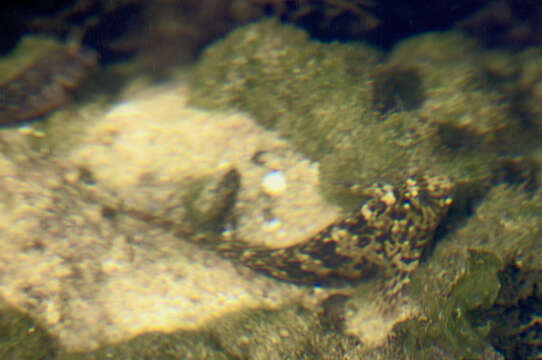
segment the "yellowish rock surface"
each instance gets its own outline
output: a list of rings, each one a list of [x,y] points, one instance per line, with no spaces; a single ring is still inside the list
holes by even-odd
[[[6,157],[0,158],[0,185],[3,189],[0,210],[0,296],[13,305],[30,313],[50,328],[66,348],[73,350],[90,350],[102,344],[124,340],[149,330],[172,331],[179,329],[196,329],[226,314],[250,308],[278,308],[294,301],[310,305],[325,296],[325,292],[280,282],[218,257],[213,251],[206,250],[168,229],[122,211],[109,211],[100,199],[107,198],[143,213],[151,213],[167,205],[183,191],[184,180],[206,176],[217,177],[231,167],[237,168],[241,175],[241,187],[235,209],[238,236],[252,242],[280,246],[303,240],[337,217],[339,210],[324,203],[318,192],[318,167],[296,153],[273,132],[258,127],[247,117],[237,113],[213,113],[191,108],[186,105],[186,88],[182,85],[147,89],[112,108],[104,116],[88,126],[80,144],[67,153],[25,168]],[[271,171],[281,171],[289,185],[281,195],[270,197],[262,188],[262,178]],[[86,194],[76,183],[83,181],[82,170],[93,179]],[[265,225],[276,220],[280,224],[271,230]]]

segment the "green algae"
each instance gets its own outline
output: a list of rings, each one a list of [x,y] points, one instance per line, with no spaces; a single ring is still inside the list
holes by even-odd
[[[456,282],[447,296],[445,301],[431,303],[424,309],[428,320],[410,320],[397,326],[395,331],[403,336],[408,353],[415,358],[424,358],[431,357],[432,346],[436,344],[453,358],[476,358],[490,345],[487,338],[490,328],[488,323],[475,316],[472,310],[483,308],[488,309],[492,306],[497,296],[500,286],[497,274],[501,266],[499,259],[492,254],[478,251],[471,251],[468,256],[465,272]]]
[[[345,355],[360,356],[363,352],[355,338],[345,336],[323,324],[318,314],[294,304],[279,310],[247,310],[221,318],[196,331],[179,330],[168,334],[156,332],[142,334],[122,343],[105,345],[94,351],[86,352],[69,352],[61,351],[52,359],[65,360],[83,360],[122,359],[133,360],[156,359],[210,359],[225,360],[246,359],[261,360],[274,359],[325,360],[344,359]]]
[[[257,360],[294,358],[299,359],[341,359],[347,351],[356,351],[357,346],[354,339],[346,337],[323,326],[318,315],[297,305],[293,305],[277,311],[256,310],[233,315],[220,320],[213,326],[214,337],[229,354],[236,358],[245,358]]]
[[[201,360],[233,360],[234,358],[221,350],[207,332],[192,332],[178,331],[170,334],[151,332],[140,335],[130,340],[118,344],[104,345],[97,350],[84,353],[63,353],[56,358],[59,360],[101,360],[114,359],[137,360],[155,359],[174,360],[188,359]]]
[[[502,287],[496,302],[492,308],[484,312],[480,312],[480,315],[491,321],[493,325],[489,334],[489,338],[493,345],[509,359],[540,359],[542,355],[542,340],[540,334],[540,320],[542,312],[542,295],[538,286],[542,283],[542,271],[524,271],[514,266],[509,266],[499,274]]]
[[[317,42],[309,41],[307,34],[290,26],[285,26],[270,20],[254,26],[248,26],[245,31],[234,31],[226,39],[207,49],[205,57],[200,63],[192,82],[193,87],[192,100],[195,105],[216,108],[228,108],[235,107],[253,114],[260,124],[277,129],[313,160],[332,150],[338,138],[347,133],[371,111],[369,89],[360,85],[369,80],[370,69],[374,67],[379,55],[377,51],[367,47],[334,43],[325,46]],[[329,56],[330,51],[338,56]],[[306,135],[299,136],[300,131]]]
[[[0,358],[7,360],[18,360],[23,359],[27,360],[40,359],[44,360],[51,359],[55,359],[57,343],[55,339],[41,326],[33,319],[29,316],[21,312],[9,307],[4,306],[0,311]]]
[[[412,174],[419,173],[448,176],[461,183],[480,188],[487,186],[497,151],[507,151],[508,140],[516,134],[515,123],[507,117],[508,109],[501,96],[487,86],[482,68],[476,62],[476,44],[455,33],[433,34],[410,39],[397,46],[384,61],[378,50],[362,44],[320,43],[311,39],[301,30],[269,19],[236,30],[206,49],[192,76],[191,85],[191,102],[195,105],[215,109],[236,108],[250,113],[261,125],[275,129],[309,158],[319,162],[322,190],[331,200],[341,202],[352,195],[342,196],[345,187],[354,184],[366,186],[376,182],[394,183]],[[437,43],[438,49],[428,50]],[[414,48],[412,54],[404,49]]]
[[[187,182],[182,202],[186,212],[185,217],[191,228],[201,234],[205,233],[215,240],[220,234],[223,228],[232,218],[232,210],[235,204],[241,180],[240,175],[237,170],[233,168],[228,171],[220,177],[213,178],[212,176],[203,177],[198,179],[193,179]]]
[[[541,339],[531,341],[527,338],[533,335],[534,328],[525,330],[525,338],[517,336],[518,324],[510,320],[510,313],[520,313],[519,300],[529,298],[531,302],[541,304],[542,298],[533,289],[532,274],[539,274],[542,265],[538,256],[542,251],[540,219],[542,215],[539,194],[533,196],[511,186],[501,185],[492,189],[478,206],[474,214],[465,224],[438,242],[431,256],[413,275],[408,293],[419,300],[424,314],[418,319],[405,322],[395,329],[401,336],[408,351],[418,357],[433,355],[435,347],[455,358],[479,358],[488,346],[508,347],[509,351],[535,351],[532,344],[541,343]],[[536,314],[526,313],[523,318],[532,318]],[[515,269],[515,277],[510,276],[511,269]],[[523,311],[533,311],[534,306]]]
[[[63,349],[51,335],[30,317],[12,309],[4,309],[0,314],[0,355],[3,359],[24,360],[87,360],[123,359],[130,360],[159,359],[192,359],[205,360],[262,359],[283,358],[312,359],[342,359],[346,351],[356,351],[357,345],[353,338],[345,338],[321,325],[318,315],[294,305],[278,311],[257,310],[240,312],[216,321],[198,331],[181,330],[170,333],[149,332],[117,344],[104,344],[97,350],[85,352],[70,352]]]
[[[374,106],[379,112],[384,113],[391,111],[412,110],[420,107],[425,99],[423,84],[423,80],[416,68],[410,68],[402,66],[400,67],[387,67],[380,72],[382,73],[376,75],[374,87]]]
[[[267,20],[235,31],[206,50],[194,73],[192,81],[192,104],[213,108],[235,108],[248,112],[261,124],[275,129],[309,158],[319,162],[322,189],[328,198],[352,209],[359,202],[347,188],[354,184],[364,186],[377,182],[395,182],[413,173],[444,175],[452,178],[455,185],[454,204],[451,215],[443,226],[447,233],[428,254],[427,260],[414,275],[408,293],[421,303],[423,316],[400,325],[395,330],[406,343],[395,347],[408,358],[439,355],[445,358],[476,358],[492,352],[500,319],[489,317],[503,292],[502,274],[511,263],[520,262],[525,272],[540,268],[534,254],[540,253],[539,205],[524,192],[503,185],[492,188],[492,180],[520,183],[528,180],[532,189],[536,189],[536,163],[526,171],[520,170],[503,176],[501,172],[508,172],[505,159],[533,151],[530,135],[523,132],[522,121],[500,90],[494,88],[495,73],[511,73],[498,68],[495,56],[491,69],[476,42],[456,32],[426,34],[408,39],[397,45],[384,60],[375,49],[359,44],[325,44],[310,40],[301,30]],[[474,218],[465,219],[474,204],[478,204]]]

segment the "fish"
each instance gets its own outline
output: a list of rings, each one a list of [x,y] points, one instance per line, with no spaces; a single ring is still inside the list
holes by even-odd
[[[345,215],[299,243],[284,248],[271,248],[250,243],[236,237],[234,233],[213,244],[215,250],[223,257],[240,263],[256,271],[283,281],[304,284],[328,284],[340,281],[358,281],[380,275],[390,279],[387,284],[388,292],[398,292],[408,281],[408,274],[417,268],[424,252],[432,243],[436,229],[452,203],[452,184],[448,178],[441,176],[421,176],[409,178],[397,187],[383,182],[362,189],[367,198],[356,211]],[[233,201],[237,191],[228,190],[229,202]],[[227,177],[236,179],[233,183],[240,187],[240,179],[230,173]]]

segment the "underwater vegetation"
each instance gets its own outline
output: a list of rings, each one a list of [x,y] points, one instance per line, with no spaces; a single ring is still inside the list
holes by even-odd
[[[535,255],[541,251],[538,197],[531,189],[537,189],[539,163],[533,161],[533,138],[522,130],[522,119],[509,105],[502,93],[489,85],[487,69],[478,60],[475,42],[458,33],[426,34],[404,41],[396,46],[384,62],[378,51],[364,45],[324,44],[309,40],[302,31],[267,20],[234,32],[205,51],[192,80],[192,100],[195,105],[213,108],[234,107],[250,113],[263,125],[277,130],[310,158],[320,162],[322,187],[329,198],[346,206],[355,195],[345,190],[345,185],[354,184],[362,189],[373,181],[396,181],[414,173],[427,173],[449,176],[454,186],[454,204],[448,217],[442,223],[435,248],[428,251],[425,263],[414,275],[407,293],[420,301],[423,311],[420,317],[396,326],[397,342],[391,342],[414,358],[445,354],[451,358],[468,358],[480,356],[492,345],[508,358],[519,356],[536,359],[541,353],[539,315],[540,297],[532,280],[533,272],[540,271]],[[509,274],[512,268],[520,272],[516,279],[527,287],[513,291],[512,300],[503,301],[503,296],[511,291]],[[517,157],[518,150],[528,155]],[[512,185],[494,185],[510,181]]]

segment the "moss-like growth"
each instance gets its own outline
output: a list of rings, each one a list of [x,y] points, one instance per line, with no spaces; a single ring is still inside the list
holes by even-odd
[[[392,51],[388,60],[389,66],[399,66],[417,69],[424,82],[426,101],[421,112],[431,117],[433,122],[442,129],[438,132],[442,142],[455,149],[465,146],[475,146],[483,149],[484,146],[491,146],[493,151],[517,140],[520,122],[511,112],[509,104],[505,102],[501,93],[493,88],[487,72],[478,60],[481,55],[475,41],[455,32],[431,33],[405,40]]]
[[[462,184],[482,188],[487,184],[498,149],[506,151],[508,140],[502,142],[500,136],[506,132],[512,139],[514,126],[507,116],[507,108],[499,95],[485,86],[484,73],[474,60],[475,43],[454,33],[414,38],[397,47],[383,64],[380,53],[370,47],[357,44],[322,43],[310,40],[302,30],[270,20],[266,20],[237,30],[206,49],[193,75],[191,100],[194,105],[215,108],[234,108],[251,113],[260,124],[276,129],[309,158],[320,162],[323,191],[332,199],[339,202],[350,184],[368,185],[378,181],[395,183],[414,173],[425,173],[450,176]],[[439,49],[425,54],[430,45],[438,44]],[[353,198],[351,193],[342,198]]]
[[[540,359],[542,355],[542,341],[540,319],[542,311],[542,292],[539,288],[542,281],[542,271],[523,271],[515,266],[509,266],[499,274],[502,287],[495,305],[488,311],[480,312],[480,314],[493,324],[489,337],[494,346],[502,352],[509,359]]]
[[[220,177],[191,180],[186,188],[188,190],[184,198],[183,204],[186,209],[186,220],[192,228],[202,233],[206,233],[212,237],[218,236],[223,228],[231,217],[231,211],[234,207],[241,180],[239,172],[235,169],[231,169]]]
[[[7,360],[17,360],[21,359],[30,360],[40,360],[54,359],[56,355],[57,342],[50,334],[27,315],[8,307],[3,307],[0,311],[0,358]]]
[[[415,358],[431,358],[434,350],[431,348],[436,345],[454,358],[478,358],[490,344],[487,338],[490,328],[489,324],[476,315],[472,310],[479,309],[489,309],[493,304],[497,296],[500,286],[497,275],[501,265],[500,261],[492,254],[478,251],[473,251],[468,254],[465,272],[453,286],[445,301],[430,303],[424,312],[429,316],[429,320],[411,320],[397,326],[397,331],[402,336],[409,353]]]
[[[400,110],[412,110],[418,108],[424,100],[424,96],[423,81],[418,72],[415,68],[401,67],[397,67],[385,68],[378,73],[375,80],[374,91],[374,104],[376,109],[382,113]]]
[[[413,275],[411,285],[408,289],[409,294],[421,302],[424,314],[421,318],[401,324],[397,329],[410,353],[427,356],[436,348],[452,355],[452,358],[478,358],[490,344],[515,354],[521,351],[535,351],[527,339],[536,332],[527,321],[523,330],[519,323],[510,320],[514,315],[523,314],[524,318],[533,320],[534,310],[542,301],[532,281],[534,274],[539,274],[542,264],[539,255],[542,251],[540,240],[542,229],[539,224],[542,213],[539,193],[532,197],[513,187],[501,185],[491,190],[466,225],[439,241],[430,258]],[[520,306],[522,301],[529,301],[529,306]]]
[[[484,65],[487,71],[491,75],[495,85],[506,95],[508,101],[512,104],[515,111],[521,118],[524,125],[532,131],[534,135],[539,137],[542,133],[542,49],[539,47],[533,47],[516,54],[501,52],[492,53],[484,58]]]
[[[261,360],[276,359],[337,360],[344,359],[345,354],[356,355],[362,352],[355,338],[346,337],[321,323],[320,317],[313,312],[295,305],[274,311],[264,310],[254,310],[235,313],[218,320],[197,331],[178,331],[168,334],[154,332],[140,335],[128,341],[118,344],[106,345],[95,351],[84,353],[62,353],[55,359],[62,360],[91,360],[122,359],[133,360],[156,359],[176,360],[187,359],[214,359],[219,360],[248,359]]]
[[[140,335],[128,341],[118,344],[106,345],[95,351],[84,353],[70,353],[66,352],[61,354],[56,358],[59,360],[103,360],[114,359],[137,360],[155,359],[174,360],[188,359],[209,360],[233,360],[234,358],[223,351],[212,338],[208,332],[177,331],[171,334],[166,334],[154,332]]]
[[[362,347],[359,347],[355,338],[345,336],[331,327],[322,323],[320,316],[312,311],[296,305],[292,305],[281,310],[275,311],[258,310],[233,315],[218,321],[213,327],[213,338],[230,354],[237,359],[242,358],[263,360],[272,359],[298,359],[302,360],[317,359],[344,359],[346,354],[361,356]]]
[[[264,126],[276,128],[285,136],[289,137],[297,147],[313,159],[318,159],[333,149],[338,140],[362,122],[367,117],[371,117],[371,92],[365,85],[380,55],[369,47],[334,43],[325,45],[315,41],[310,41],[306,33],[291,26],[282,25],[275,21],[269,20],[233,32],[225,39],[208,48],[194,75],[192,83],[192,102],[200,106],[224,108],[236,107],[249,112]]]

